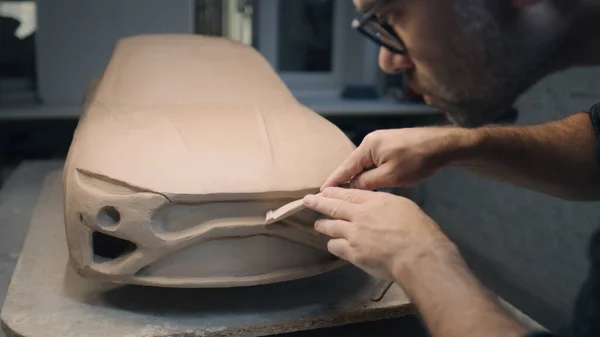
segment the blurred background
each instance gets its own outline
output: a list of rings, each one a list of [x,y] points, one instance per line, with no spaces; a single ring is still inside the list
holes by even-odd
[[[80,111],[81,101],[93,78],[102,73],[110,58],[115,44],[120,38],[141,34],[198,34],[223,37],[250,45],[260,52],[274,68],[299,101],[336,124],[358,145],[365,135],[377,129],[433,124],[444,120],[440,112],[425,105],[419,96],[403,85],[402,75],[386,75],[377,67],[378,46],[352,29],[350,24],[357,14],[351,0],[173,0],[166,3],[162,0],[102,1],[70,1],[66,0],[26,1],[0,1],[0,145],[0,161],[4,178],[16,165],[26,160],[65,158]]]
[[[33,161],[52,161],[60,164],[66,155],[79,114],[82,97],[93,78],[104,70],[117,39],[127,36],[150,33],[179,33],[221,36],[253,46],[271,63],[299,101],[336,124],[357,144],[370,132],[376,129],[410,127],[447,123],[442,113],[423,104],[420,98],[403,85],[402,76],[385,76],[377,66],[378,47],[351,29],[350,24],[356,13],[351,0],[127,0],[80,0],[0,1],[0,186],[7,183],[16,166]],[[448,169],[417,188],[401,192],[418,201],[425,209],[459,245],[471,265],[487,286],[530,316],[550,329],[567,322],[576,290],[587,273],[586,246],[591,232],[600,218],[600,209],[596,203],[570,203],[454,170]],[[600,102],[600,69],[571,69],[543,80],[521,97],[504,122],[534,123],[561,118]],[[0,304],[17,258],[26,228],[18,228],[8,219],[0,219],[0,276],[7,280],[0,282]]]
[[[351,29],[350,24],[356,13],[351,0],[306,0],[292,1],[270,0],[173,0],[166,4],[161,0],[105,1],[86,1],[48,0],[44,1],[0,1],[0,119],[54,123],[60,119],[65,127],[77,119],[82,96],[93,78],[102,72],[108,61],[117,40],[126,36],[151,33],[176,33],[220,36],[253,46],[269,61],[298,99],[316,112],[333,119],[357,142],[371,129],[380,125],[367,126],[362,123],[345,123],[346,117],[388,117],[401,115],[411,117],[439,116],[439,112],[426,107],[416,95],[402,85],[402,76],[385,76],[377,67],[378,47]],[[62,154],[70,135],[66,130],[51,137],[31,134],[29,125],[25,134],[11,127],[11,137],[4,136],[8,143],[1,155],[9,160]],[[29,137],[45,139],[40,144]]]

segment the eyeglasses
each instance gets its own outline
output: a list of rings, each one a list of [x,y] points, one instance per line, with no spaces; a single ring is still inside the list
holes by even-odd
[[[376,14],[378,6],[376,6],[358,18],[353,20],[352,27],[376,43],[387,48],[394,53],[405,54],[407,53],[407,49],[404,43],[389,24],[379,22],[378,18]]]

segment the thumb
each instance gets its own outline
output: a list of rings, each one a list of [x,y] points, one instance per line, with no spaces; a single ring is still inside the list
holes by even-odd
[[[364,146],[360,146],[352,152],[346,159],[327,179],[321,187],[321,191],[329,187],[334,187],[349,181],[355,176],[361,173],[366,169],[374,165],[369,152]]]
[[[351,188],[367,190],[374,190],[379,188],[394,187],[395,183],[393,177],[393,172],[389,165],[385,165],[363,172],[355,177],[350,183]]]

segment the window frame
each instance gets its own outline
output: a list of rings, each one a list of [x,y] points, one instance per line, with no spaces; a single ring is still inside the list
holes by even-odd
[[[277,71],[281,78],[292,91],[317,91],[323,94],[330,94],[339,91],[343,85],[342,81],[344,68],[344,60],[343,56],[346,49],[345,43],[347,31],[344,27],[350,25],[344,16],[347,0],[333,0],[334,4],[333,39],[332,58],[332,72],[326,72]],[[257,49],[275,69],[278,69],[278,51],[279,43],[278,39],[279,27],[279,2],[287,0],[258,0],[255,4],[255,11],[260,19],[257,20],[258,24],[254,29],[258,36],[258,42]]]

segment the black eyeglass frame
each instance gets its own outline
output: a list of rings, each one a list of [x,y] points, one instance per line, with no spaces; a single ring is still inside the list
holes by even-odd
[[[359,17],[353,20],[352,24],[352,28],[356,30],[379,45],[385,47],[394,53],[403,54],[407,54],[407,49],[403,41],[396,33],[390,25],[384,23],[380,23],[377,19],[377,11],[380,6],[374,6],[374,7]],[[381,37],[374,35],[376,33],[369,31],[367,28],[370,24],[372,28],[380,34],[383,33],[387,34],[389,39],[397,44],[397,47],[383,40]]]

